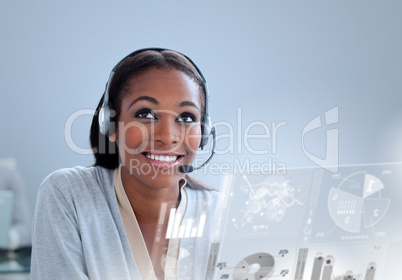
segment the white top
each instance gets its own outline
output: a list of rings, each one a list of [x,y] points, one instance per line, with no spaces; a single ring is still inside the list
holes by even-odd
[[[156,280],[156,276],[154,272],[153,265],[142,234],[134,212],[125,191],[121,177],[121,166],[114,171],[114,183],[118,204],[126,234],[135,260],[138,265],[140,273],[143,279]],[[177,279],[177,272],[178,250],[180,243],[180,238],[174,238],[169,240],[169,244],[166,256],[164,271],[165,271],[164,280],[172,279]],[[183,216],[180,214],[185,212],[187,205],[187,195],[184,187],[187,181],[183,180],[180,187],[181,197],[180,203],[174,217],[175,220],[182,220]]]

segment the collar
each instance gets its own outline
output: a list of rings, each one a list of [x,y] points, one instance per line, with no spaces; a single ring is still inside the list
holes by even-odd
[[[114,183],[116,195],[121,216],[126,235],[128,239],[133,256],[143,279],[157,280],[156,279],[151,259],[146,246],[144,239],[134,212],[124,189],[121,177],[121,165],[114,171]],[[179,181],[180,195],[180,201],[178,207],[170,209],[168,226],[166,236],[169,242],[165,264],[165,279],[177,279],[177,266],[180,244],[180,237],[183,237],[182,228],[181,224],[187,208],[187,194],[185,188],[188,181],[184,178]],[[162,205],[162,211],[166,211],[166,205]]]

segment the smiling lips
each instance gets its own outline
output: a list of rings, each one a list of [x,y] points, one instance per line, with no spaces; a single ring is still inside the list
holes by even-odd
[[[181,155],[167,155],[147,153],[144,153],[145,157],[148,158],[152,165],[153,165],[160,168],[169,168],[174,166],[177,165],[177,164],[183,156]]]

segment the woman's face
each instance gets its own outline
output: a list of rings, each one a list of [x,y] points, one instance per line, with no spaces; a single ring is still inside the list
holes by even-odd
[[[127,90],[122,101],[116,136],[123,167],[130,173],[132,179],[155,188],[177,186],[178,182],[183,176],[179,171],[179,167],[184,164],[192,164],[201,140],[201,94],[198,84],[186,74],[177,70],[167,70],[152,68],[145,72],[127,81]]]

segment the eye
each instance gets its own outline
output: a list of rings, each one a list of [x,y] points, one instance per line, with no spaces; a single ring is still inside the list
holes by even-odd
[[[177,121],[187,123],[195,122],[196,120],[195,116],[193,114],[189,113],[182,113],[177,119]]]
[[[146,119],[156,119],[156,117],[154,113],[149,109],[146,108],[142,109],[135,113],[135,117],[137,118]]]

